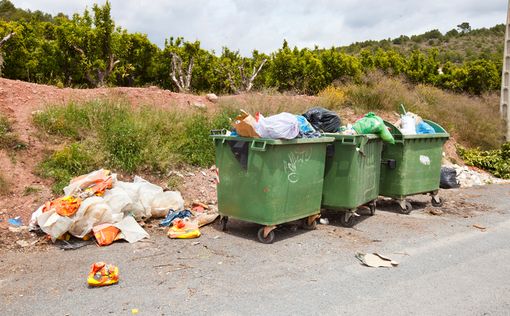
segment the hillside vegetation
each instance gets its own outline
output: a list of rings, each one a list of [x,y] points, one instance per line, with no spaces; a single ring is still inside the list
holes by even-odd
[[[238,52],[225,48],[220,52],[213,52],[202,49],[199,41],[191,42],[170,36],[162,49],[151,43],[145,34],[131,33],[117,26],[111,16],[109,2],[102,6],[94,5],[91,10],[68,17],[62,14],[55,16],[17,9],[7,0],[0,0],[0,36],[13,35],[2,47],[4,61],[1,67],[4,77],[39,83],[52,84],[63,87],[132,86],[156,85],[163,88],[181,92],[214,92],[222,94],[245,92],[254,89],[314,95],[335,82],[359,82],[366,73],[379,70],[390,76],[402,75],[415,84],[427,84],[452,91],[480,95],[486,92],[498,90],[500,86],[501,52],[504,28],[499,26],[489,29],[471,30],[469,25],[460,24],[458,30],[453,30],[444,35],[436,30],[412,37],[401,36],[397,39],[375,42],[356,43],[348,47],[316,48],[312,49],[292,47],[284,40],[281,48],[269,54],[264,54],[255,50],[250,57],[241,56]]]

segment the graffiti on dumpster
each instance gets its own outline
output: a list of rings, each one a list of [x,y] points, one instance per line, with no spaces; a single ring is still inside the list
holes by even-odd
[[[299,173],[298,171],[302,164],[310,160],[312,153],[312,148],[306,150],[290,152],[288,155],[288,160],[284,160],[284,169],[287,175],[288,181],[291,183],[295,183],[299,181]]]

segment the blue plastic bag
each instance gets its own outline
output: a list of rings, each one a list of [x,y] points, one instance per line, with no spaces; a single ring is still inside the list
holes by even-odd
[[[160,222],[159,226],[167,227],[168,226],[172,226],[172,221],[177,218],[182,218],[191,217],[192,215],[191,210],[175,211],[171,209],[170,209],[168,213],[164,219]]]
[[[416,133],[419,134],[432,134],[436,133],[433,127],[429,124],[423,121],[422,121],[416,125]]]

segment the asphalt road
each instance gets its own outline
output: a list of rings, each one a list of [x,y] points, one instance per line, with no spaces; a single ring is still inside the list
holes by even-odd
[[[201,238],[194,240],[170,240],[160,231],[152,231],[150,241],[133,244],[119,243],[101,248],[91,245],[71,252],[54,249],[24,253],[7,252],[0,256],[0,315],[85,315],[98,314],[131,315],[134,308],[141,315],[211,314],[216,315],[287,315],[306,314],[377,315],[510,315],[510,185],[493,185],[483,187],[442,192],[449,198],[450,205],[441,216],[429,215],[419,199],[415,205],[417,209],[407,216],[398,214],[396,205],[383,203],[374,217],[362,217],[353,229],[342,228],[336,214],[326,214],[330,219],[330,225],[320,225],[316,231],[295,230],[290,226],[277,230],[275,244],[265,245],[256,241],[257,225],[235,221],[229,222],[229,232],[223,233],[214,225],[203,228]],[[120,284],[109,287],[87,288],[86,277],[89,267],[95,260],[116,263],[120,269]],[[401,263],[395,269],[363,267],[354,256],[356,251],[382,253]],[[474,228],[475,224],[487,229]]]

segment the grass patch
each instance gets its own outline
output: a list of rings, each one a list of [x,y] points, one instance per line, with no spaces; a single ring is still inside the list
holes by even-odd
[[[13,150],[19,150],[27,148],[27,144],[23,142],[19,139],[17,134],[13,132],[10,121],[5,117],[0,115],[0,149]]]
[[[176,175],[170,175],[167,181],[167,185],[168,189],[173,190],[178,190],[180,186],[183,182],[183,179],[180,177]]]
[[[211,129],[227,128],[231,111],[228,107],[209,114],[191,109],[186,111],[166,110],[145,106],[135,108],[121,101],[97,101],[79,104],[72,103],[64,106],[51,106],[35,115],[33,124],[49,134],[66,138],[70,144],[48,156],[38,167],[38,171],[41,176],[52,178],[56,181],[54,191],[59,191],[73,177],[103,167],[126,173],[146,172],[162,176],[170,167],[186,164],[207,167],[214,163],[214,145],[209,137]]]
[[[73,143],[60,150],[55,152],[38,165],[37,172],[42,177],[54,179],[55,182],[52,188],[53,193],[57,193],[62,192],[63,188],[68,185],[69,181],[74,177],[87,173],[99,167],[99,161],[94,155],[95,151],[90,149],[79,143]]]
[[[30,195],[35,194],[41,191],[41,189],[37,187],[29,186],[28,186],[24,188],[23,192],[23,196],[27,196]]]

